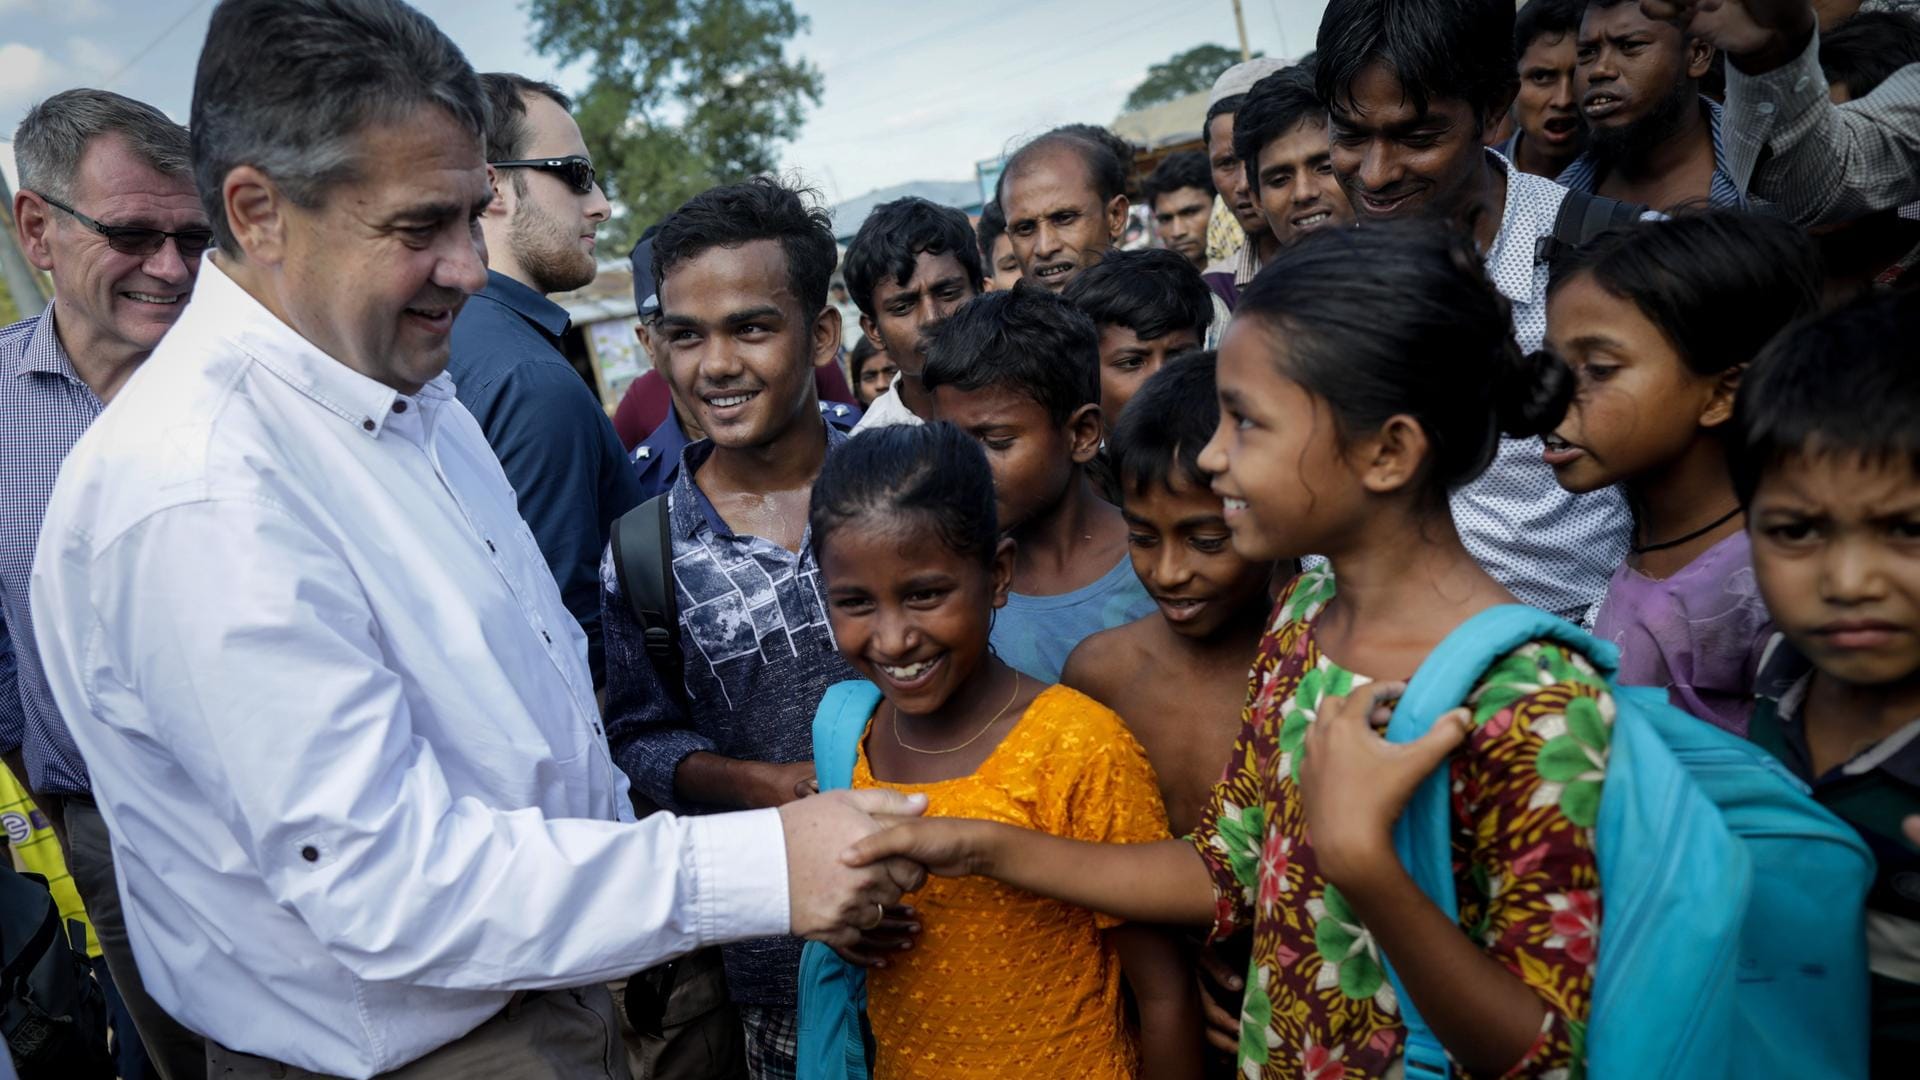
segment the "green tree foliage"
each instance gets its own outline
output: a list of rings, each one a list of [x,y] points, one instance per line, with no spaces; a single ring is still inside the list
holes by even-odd
[[[1241,60],[1238,51],[1214,44],[1203,44],[1177,54],[1166,61],[1151,66],[1143,80],[1130,92],[1123,109],[1130,111],[1157,105],[1194,92],[1210,88],[1220,74]]]
[[[807,23],[788,0],[528,0],[534,48],[566,65],[586,60],[591,82],[576,102],[576,115],[616,215],[602,233],[606,250],[621,250],[650,225],[705,187],[776,169],[778,145],[798,134],[808,103],[819,103],[822,76],[808,61],[786,57],[784,47]]]

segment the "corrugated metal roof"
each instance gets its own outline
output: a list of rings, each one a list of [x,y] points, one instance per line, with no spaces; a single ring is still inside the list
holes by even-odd
[[[843,244],[850,241],[872,210],[879,205],[903,197],[916,196],[937,204],[957,208],[971,215],[979,212],[982,204],[977,184],[972,180],[921,180],[911,181],[870,192],[834,206],[831,210],[836,236]]]

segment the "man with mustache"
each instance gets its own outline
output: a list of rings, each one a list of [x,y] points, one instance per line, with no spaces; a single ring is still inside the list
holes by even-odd
[[[1234,120],[1234,151],[1243,164],[1249,190],[1278,244],[1286,247],[1316,229],[1351,226],[1354,216],[1331,166],[1326,104],[1317,97],[1310,68],[1295,65],[1263,78],[1247,95]]]
[[[477,419],[516,494],[519,511],[531,529],[571,611],[588,638],[588,664],[597,687],[604,682],[597,567],[612,521],[639,502],[640,488],[624,449],[594,392],[573,368],[560,347],[570,317],[547,296],[579,289],[596,278],[595,232],[611,213],[566,98],[557,88],[516,75],[495,73],[480,76],[490,106],[485,148],[494,172],[494,198],[480,220],[490,258],[486,286],[467,303],[454,322],[448,371],[459,399]]]
[[[1009,159],[999,181],[997,201],[1005,213],[1007,235],[1022,269],[1022,278],[1058,294],[1078,272],[1096,264],[1118,241],[1126,229],[1129,203],[1124,191],[1129,167],[1104,140],[1089,136],[1079,124],[1051,130],[1025,145]]]
[[[1483,134],[1509,106],[1515,91],[1511,8],[1489,0],[1331,0],[1319,29],[1316,89],[1329,106],[1332,163],[1361,225],[1417,215],[1446,218],[1474,238],[1493,284],[1512,304],[1515,336],[1523,352],[1538,350],[1545,335],[1548,266],[1538,255],[1569,192],[1551,181],[1519,171],[1483,143]],[[1611,574],[1626,554],[1630,516],[1619,492],[1610,488],[1576,498],[1561,490],[1543,459],[1540,439],[1502,439],[1489,470],[1453,496],[1453,518],[1465,544],[1491,574],[1522,600],[1578,622],[1589,622]]]
[[[919,381],[925,362],[925,328],[946,317],[984,290],[983,270],[974,232],[965,214],[912,196],[877,206],[863,223],[843,261],[844,275],[860,312],[860,326],[870,343],[889,357],[897,369],[889,389],[873,400],[854,432],[897,423],[923,423],[932,413],[932,400]]]
[[[1235,121],[1237,112],[1256,83],[1286,66],[1282,60],[1262,57],[1234,65],[1218,76],[1210,92],[1209,105],[1202,131],[1214,184],[1222,203],[1244,235],[1242,247],[1207,267],[1203,276],[1229,313],[1237,300],[1238,292],[1280,246],[1253,194],[1244,165],[1235,150]],[[1216,319],[1216,330],[1223,330],[1226,320]]]
[[[1701,94],[1700,81],[1711,69],[1716,50],[1705,39],[1687,34],[1672,23],[1647,17],[1636,0],[1588,0],[1576,44],[1576,84],[1589,132],[1589,148],[1557,178],[1563,186],[1665,211],[1691,205],[1744,208],[1744,191],[1723,166],[1722,106]]]

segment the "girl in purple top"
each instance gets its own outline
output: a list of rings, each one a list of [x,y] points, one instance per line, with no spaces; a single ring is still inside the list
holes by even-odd
[[[1801,232],[1780,221],[1722,210],[1638,223],[1607,234],[1556,262],[1549,291],[1547,345],[1579,374],[1580,392],[1560,429],[1545,437],[1545,457],[1562,487],[1577,494],[1620,483],[1635,513],[1635,532],[1628,559],[1615,573],[1596,619],[1595,632],[1621,646],[1621,682],[1667,688],[1674,704],[1735,733],[1745,732],[1761,652],[1771,632],[1771,621],[1755,586],[1744,519],[1730,479],[1723,440],[1739,381],[1747,364],[1778,330],[1817,307],[1822,283],[1817,260]]]

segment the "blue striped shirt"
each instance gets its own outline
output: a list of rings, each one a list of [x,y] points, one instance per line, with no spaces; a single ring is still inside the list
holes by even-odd
[[[63,459],[105,406],[77,373],[56,335],[52,304],[40,314],[0,330],[0,613],[5,617],[0,649],[8,653],[0,668],[14,667],[16,692],[0,692],[0,750],[22,749],[31,791],[89,794],[90,776],[52,697],[37,650],[29,596],[30,577],[44,513]],[[0,691],[8,689],[0,677]]]

